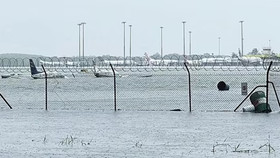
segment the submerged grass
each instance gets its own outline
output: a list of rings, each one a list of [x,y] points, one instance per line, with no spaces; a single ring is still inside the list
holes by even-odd
[[[259,149],[261,149],[265,147],[269,148],[268,149],[268,153],[276,152],[275,151],[275,150],[271,145],[270,140],[270,136],[269,134],[268,141],[266,144],[260,146]]]
[[[77,138],[76,138],[71,135],[69,137],[68,134],[66,138],[64,138],[61,142],[60,140],[60,145],[71,146],[73,146],[74,142]]]
[[[60,141],[59,144],[65,146],[71,146],[71,147],[75,144],[83,146],[88,146],[92,144],[93,140],[94,139],[92,139],[88,141],[82,140],[77,139],[79,138],[73,137],[72,135],[68,136],[67,134],[67,137]]]
[[[216,153],[214,152],[220,151],[228,153],[229,149],[231,149],[231,152],[244,153],[249,153],[266,152],[260,149],[266,148],[269,151],[267,151],[270,155],[273,152],[275,152],[275,150],[271,145],[270,141],[270,137],[269,135],[268,142],[262,145],[257,149],[240,149],[241,143],[238,143],[236,146],[232,147],[229,143],[225,143],[227,139],[226,139],[221,143],[215,142],[217,143],[213,145],[211,152]]]

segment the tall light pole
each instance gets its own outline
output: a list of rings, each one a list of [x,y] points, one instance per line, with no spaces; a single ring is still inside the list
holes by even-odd
[[[83,24],[78,24],[79,28],[79,61],[80,63],[81,50],[81,37],[80,33],[81,31],[81,27],[79,27]]]
[[[125,54],[125,26],[126,22],[122,22],[123,26],[123,30],[124,28],[123,33],[124,33],[123,40],[123,46],[124,58],[123,65],[125,66],[126,57]]]
[[[132,48],[131,44],[132,30],[132,25],[129,25],[130,31],[130,49],[129,47],[130,55],[130,67],[132,64]]]
[[[191,33],[193,32],[189,31],[189,56],[191,56]]]
[[[160,27],[161,33],[161,61],[163,58],[163,27]]]
[[[82,45],[83,43],[82,49],[82,53],[83,61],[84,63],[84,54],[85,40],[85,34],[84,25],[87,23],[83,22],[81,23],[82,27],[83,34]]]
[[[243,22],[245,21],[240,21],[241,25],[241,55],[242,57],[244,52],[242,51],[244,51],[243,48],[243,40],[244,42],[243,33]]]
[[[186,21],[181,22],[183,23],[183,55],[185,59],[185,54],[186,56],[185,51],[185,46],[186,42],[185,37],[185,25]]]
[[[220,44],[221,40],[221,37],[218,37],[218,52],[220,57],[221,47],[221,42]]]

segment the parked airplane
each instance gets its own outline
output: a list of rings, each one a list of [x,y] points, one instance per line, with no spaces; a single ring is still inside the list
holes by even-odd
[[[70,66],[76,66],[76,67],[80,65],[79,62],[69,61],[62,61],[64,62],[58,61],[47,61],[39,60],[39,63],[45,66],[53,66],[53,67],[57,66],[61,67],[62,66],[67,66],[65,67]]]
[[[223,65],[227,63],[231,63],[232,62],[232,58],[227,56],[223,57],[213,57],[203,58],[201,59],[201,63],[204,65]]]
[[[118,60],[105,60],[100,63],[104,65],[102,66],[109,66],[110,64],[110,63],[115,66],[122,66],[127,65],[125,66],[132,65],[136,65],[136,62],[133,60],[132,59],[130,64],[130,59],[126,59],[125,61],[125,65],[124,62],[124,60],[122,59]]]
[[[241,56],[240,50],[239,53],[238,60],[241,61],[242,64],[245,65],[261,65],[262,63],[262,59],[260,57],[252,56]]]
[[[110,65],[110,63],[113,65],[118,65],[116,66],[124,65],[124,61],[122,60],[106,60],[102,61],[102,64],[106,65]]]
[[[80,65],[80,63],[78,62],[70,61],[66,61],[66,67],[70,66],[75,67],[81,66]]]
[[[179,64],[179,60],[165,59],[152,59],[145,51],[144,55],[145,55],[146,62],[147,60],[148,65],[160,66],[164,66],[162,65],[167,66],[172,65]]]
[[[37,69],[32,59],[29,59],[31,72],[31,77],[35,79],[44,79],[45,77],[45,73],[37,70]],[[47,78],[64,78],[66,77],[62,74],[55,72],[47,72]]]
[[[262,59],[259,57],[251,57],[241,56],[243,57],[239,57],[238,60],[240,60],[243,65],[249,65],[247,64],[254,65],[261,65],[262,63]]]
[[[52,61],[47,61],[39,60],[39,63],[45,66],[63,66],[64,64],[64,62]]]

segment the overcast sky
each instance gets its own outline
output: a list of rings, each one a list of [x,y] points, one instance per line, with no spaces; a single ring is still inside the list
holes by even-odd
[[[251,51],[254,47],[260,50],[265,46],[269,46],[269,40],[275,53],[280,53],[280,23],[279,19],[280,11],[280,0],[43,0],[7,0],[0,3],[0,53],[15,53],[34,54],[50,56],[78,56],[78,23],[82,22],[86,22],[85,29],[85,55],[97,56],[100,55],[106,55],[123,56],[123,26],[122,21],[126,21],[126,53],[128,56],[129,50],[129,29],[128,25],[132,24],[132,56],[143,56],[144,52],[151,54],[160,52],[160,27],[163,26],[163,54],[176,53],[183,54],[183,29],[182,21],[186,21],[186,53],[189,54],[189,35],[188,31],[192,31],[192,53],[196,54],[211,53],[218,54],[219,42],[218,37],[221,37],[221,54],[226,55],[231,55],[232,51],[237,53],[241,45],[240,20],[244,20],[243,26],[244,30],[244,53]]]

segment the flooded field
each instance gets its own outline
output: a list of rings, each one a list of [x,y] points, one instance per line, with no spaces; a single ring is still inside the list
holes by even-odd
[[[144,73],[151,73],[149,72],[134,73],[122,72],[123,77],[117,79],[117,111],[113,112],[113,89],[112,78],[97,78],[90,74],[69,74],[66,79],[58,79],[48,80],[48,111],[44,110],[45,97],[44,80],[33,80],[27,73],[18,78],[1,79],[1,92],[14,108],[10,110],[1,99],[0,122],[0,156],[5,157],[142,157],[253,157],[279,157],[280,152],[279,131],[279,107],[276,103],[274,97],[270,97],[273,112],[268,114],[242,113],[239,108],[238,112],[232,112],[245,96],[241,95],[240,82],[247,82],[249,90],[259,84],[265,83],[264,71],[259,73],[237,72],[193,72],[192,79],[192,113],[188,109],[188,80],[185,71],[163,71],[153,72],[151,77],[140,77]],[[216,85],[221,80],[226,82],[230,87],[229,91],[218,91]],[[279,89],[278,74],[271,77],[275,81],[277,90]],[[173,109],[180,109],[183,111],[169,111]],[[247,99],[245,106],[251,103]],[[225,110],[230,112],[220,112]]]
[[[279,113],[275,112],[268,114],[221,112],[173,112],[169,111],[155,112],[136,112],[120,111],[116,112],[110,111],[105,112],[83,111],[45,111],[27,110],[23,111],[17,110],[1,110],[0,149],[0,153],[1,157],[245,157],[279,157],[280,149],[279,127],[277,125],[279,121]]]

